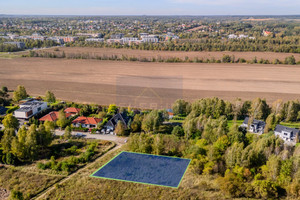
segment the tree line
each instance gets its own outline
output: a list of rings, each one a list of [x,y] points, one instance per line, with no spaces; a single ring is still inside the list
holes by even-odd
[[[148,118],[156,119],[159,115],[152,112],[145,115],[143,120],[138,120],[142,131],[131,134],[128,144],[129,150],[137,152],[183,157],[192,159],[191,166],[193,173],[208,175],[218,174],[217,182],[222,192],[226,195],[232,198],[244,197],[245,198],[271,199],[287,196],[291,198],[300,198],[300,175],[300,145],[291,146],[285,145],[283,140],[275,136],[273,132],[266,131],[266,133],[261,136],[244,132],[236,123],[229,127],[228,122],[229,119],[243,119],[246,115],[256,119],[267,120],[268,125],[268,118],[275,115],[278,122],[282,120],[290,121],[299,120],[299,101],[289,101],[284,103],[280,100],[276,101],[272,105],[268,105],[264,100],[258,98],[252,101],[248,101],[242,102],[239,98],[234,102],[229,102],[216,98],[203,99],[190,103],[183,100],[177,100],[173,106],[174,115],[187,116],[182,125],[183,126],[176,126],[167,134],[160,132],[160,128],[164,125],[158,120],[151,124],[149,120],[146,124],[144,118]]]
[[[58,52],[50,52],[30,51],[28,55],[21,55],[24,57],[33,57],[52,58],[56,58],[79,59],[91,59],[102,60],[125,61],[129,61],[150,62],[154,62],[177,63],[236,63],[259,64],[286,64],[291,65],[300,64],[299,60],[298,63],[293,55],[287,57],[283,60],[275,59],[272,61],[262,58],[258,60],[255,56],[252,60],[247,60],[243,58],[235,58],[235,56],[231,56],[226,54],[225,53],[221,59],[211,58],[205,58],[207,59],[197,57],[191,58],[187,56],[183,59],[178,57],[174,57],[164,58],[159,56],[150,58],[130,56],[125,55],[119,56],[121,55],[93,55],[89,53],[69,53],[67,54],[63,51],[62,53]]]

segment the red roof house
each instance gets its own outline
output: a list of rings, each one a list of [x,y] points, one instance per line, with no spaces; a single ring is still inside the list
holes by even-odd
[[[171,119],[174,117],[174,113],[172,112],[167,112],[170,120]]]
[[[72,115],[78,115],[80,111],[80,109],[78,108],[72,107],[68,107],[70,108],[67,108],[63,111],[66,113],[70,113]]]
[[[54,111],[53,111],[48,114],[39,119],[39,121],[49,121],[53,122],[57,121],[59,113],[60,112]],[[66,117],[68,118],[72,115],[70,113],[66,113]]]
[[[89,117],[79,116],[79,117],[72,121],[73,126],[78,127],[80,127],[80,124],[82,127],[89,128],[94,128],[96,127],[98,123],[102,122],[102,119],[98,118]]]

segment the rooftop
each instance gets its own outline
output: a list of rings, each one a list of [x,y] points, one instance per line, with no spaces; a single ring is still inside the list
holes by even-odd
[[[72,121],[72,123],[88,124],[91,124],[96,125],[102,121],[102,119],[98,118],[89,117],[79,116],[79,117]]]
[[[72,107],[68,107],[70,108],[66,108],[64,111],[64,112],[69,113],[79,113],[80,111],[80,109],[78,108]]]
[[[21,106],[28,107],[35,106],[39,106],[43,104],[44,104],[44,102],[35,100],[31,100],[33,101],[28,101],[22,104],[21,105]]]
[[[274,131],[277,132],[282,132],[283,131],[291,133],[293,132],[295,134],[299,132],[300,130],[293,128],[288,127],[281,125],[277,125]]]

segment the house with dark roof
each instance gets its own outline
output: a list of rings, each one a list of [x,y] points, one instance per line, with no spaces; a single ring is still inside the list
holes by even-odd
[[[106,124],[105,127],[106,129],[115,130],[115,126],[116,127],[118,122],[121,121],[125,126],[125,128],[127,128],[128,123],[131,118],[132,117],[130,117],[125,113],[119,113],[115,114]]]
[[[4,107],[0,106],[0,116],[5,116],[6,114],[6,112],[8,109]]]
[[[290,128],[282,125],[277,125],[274,131],[274,134],[282,139],[286,142],[290,142],[295,144],[298,141],[295,141],[299,138],[300,130],[294,128]]]
[[[102,119],[99,118],[89,117],[80,116],[76,118],[76,119],[72,121],[72,125],[75,127],[79,127],[82,126],[84,128],[96,128],[98,123],[102,122]]]
[[[249,118],[250,117],[246,117],[241,126],[242,127],[248,129],[246,130],[252,133],[263,134],[265,126],[266,126],[266,123],[263,121],[254,119],[252,123],[249,125],[248,126]]]
[[[39,113],[48,108],[47,106],[47,102],[40,101],[34,100],[30,100],[20,105],[20,107],[18,110],[14,111],[14,116],[19,119],[28,119],[33,116],[34,116]]]

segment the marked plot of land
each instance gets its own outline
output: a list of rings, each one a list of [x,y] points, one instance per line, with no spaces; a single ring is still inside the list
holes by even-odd
[[[146,154],[127,152],[123,151],[102,167],[90,176],[94,177],[116,180],[141,183],[146,184],[164,186],[178,188],[181,181],[190,162],[190,159],[183,159],[179,158]]]

